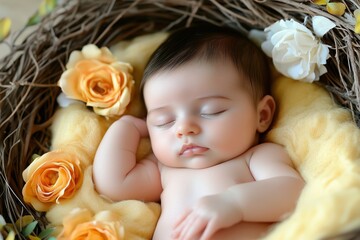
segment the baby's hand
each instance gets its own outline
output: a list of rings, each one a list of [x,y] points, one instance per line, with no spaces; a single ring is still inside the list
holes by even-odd
[[[198,239],[202,240],[209,239],[214,233],[220,229],[229,227],[242,221],[242,214],[240,209],[236,205],[235,200],[231,194],[223,193],[219,194],[206,196],[200,199],[199,200],[192,209],[185,211],[175,223],[174,229],[172,235],[174,239],[184,240],[189,239]]]

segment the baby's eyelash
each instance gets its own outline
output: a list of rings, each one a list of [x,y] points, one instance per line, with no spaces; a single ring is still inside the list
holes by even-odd
[[[176,120],[173,120],[171,121],[159,124],[154,125],[159,128],[163,128],[171,126],[175,121]]]
[[[225,112],[227,110],[223,110],[219,111],[210,113],[201,113],[200,115],[204,117],[208,117],[215,116],[219,115]]]

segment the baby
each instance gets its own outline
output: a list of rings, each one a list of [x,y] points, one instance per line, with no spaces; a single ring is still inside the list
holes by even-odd
[[[275,109],[274,99],[269,94],[271,76],[267,60],[263,53],[250,41],[237,32],[229,29],[210,27],[191,27],[173,33],[153,54],[145,70],[141,88],[147,111],[146,121],[130,116],[123,116],[110,127],[98,148],[94,162],[93,178],[98,192],[114,200],[136,199],[146,201],[161,201],[162,212],[155,231],[153,239],[158,240],[181,239],[257,239],[267,231],[271,223],[281,220],[293,210],[304,184],[283,147],[273,143],[260,143],[260,134],[265,132],[271,124]],[[140,161],[136,160],[135,154],[141,138],[150,136],[153,153]]]

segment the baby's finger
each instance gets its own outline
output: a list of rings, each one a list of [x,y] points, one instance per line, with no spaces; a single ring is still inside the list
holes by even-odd
[[[193,217],[192,214],[188,214],[190,215],[185,215],[181,217],[181,222],[179,221],[173,229],[172,234],[172,238],[176,238],[175,239],[180,237],[186,227],[189,223],[189,222],[193,221]]]
[[[184,237],[181,237],[181,239],[190,240],[199,239],[199,237],[204,230],[207,224],[207,221],[204,219],[200,217],[196,217],[192,224],[187,226],[187,229],[184,229],[184,233],[185,233]]]
[[[217,226],[216,221],[213,220],[209,222],[206,227],[200,239],[201,240],[206,240],[210,239],[211,236],[218,230]]]
[[[192,214],[191,213],[181,225],[179,225],[179,234],[178,236],[180,240],[186,239],[186,237],[187,233],[196,220],[196,215]]]
[[[192,210],[190,209],[186,209],[174,223],[173,226],[173,228],[177,228],[177,226],[181,224],[187,217],[187,216],[191,214]]]

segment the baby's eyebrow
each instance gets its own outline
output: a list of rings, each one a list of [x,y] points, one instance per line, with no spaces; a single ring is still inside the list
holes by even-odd
[[[148,110],[147,115],[151,114],[152,113],[164,111],[169,107],[167,106],[162,106],[160,107],[159,107]]]
[[[230,98],[220,95],[213,95],[209,96],[201,97],[197,98],[197,100],[202,100],[215,99],[219,99],[230,100]]]
[[[203,96],[195,99],[197,101],[204,101],[213,99],[217,100],[216,99],[222,100],[220,99],[226,100],[230,100],[230,98],[220,95],[211,95],[207,96]],[[158,107],[148,110],[147,115],[152,114],[150,113],[165,111],[170,107],[166,105],[167,106],[162,106]]]

